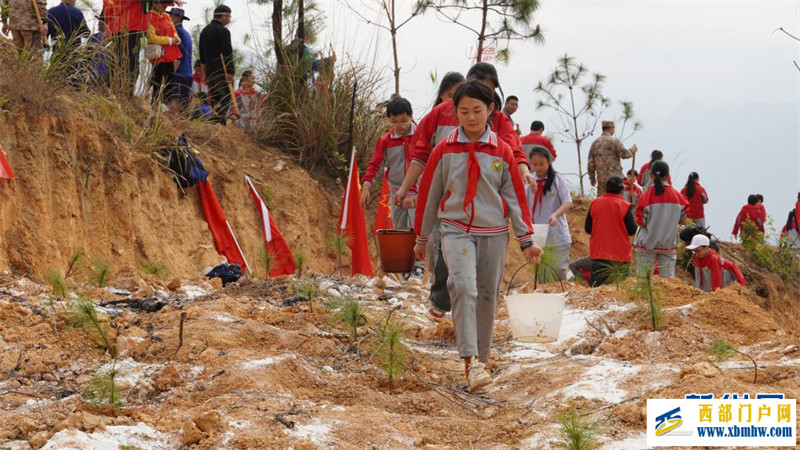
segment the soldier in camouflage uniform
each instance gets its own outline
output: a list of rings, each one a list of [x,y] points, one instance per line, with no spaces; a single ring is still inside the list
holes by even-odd
[[[20,50],[34,51],[36,55],[43,47],[43,40],[47,33],[48,28],[46,23],[40,23],[36,14],[31,0],[1,0],[0,5],[2,24],[2,33],[7,36],[10,30],[15,46]],[[40,15],[43,21],[46,19],[47,11],[46,0],[35,0],[38,6]]]
[[[620,159],[630,159],[637,149],[636,144],[629,150],[625,148],[621,141],[614,136],[615,125],[613,121],[602,121],[602,135],[592,143],[589,151],[588,160],[588,174],[591,185],[597,187],[597,196],[599,197],[605,194],[605,184],[608,179],[613,176],[619,176],[624,178]]]

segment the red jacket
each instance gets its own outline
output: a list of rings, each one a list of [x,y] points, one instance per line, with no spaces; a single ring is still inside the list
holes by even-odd
[[[800,200],[796,202],[794,211],[795,211],[794,221],[795,229],[796,230],[800,233]]]
[[[686,198],[689,204],[687,211],[687,216],[691,219],[701,219],[705,217],[704,212],[704,204],[708,202],[708,196],[706,191],[699,183],[695,183],[695,192],[691,199],[687,197],[687,188],[685,187],[681,190],[681,194]]]
[[[416,129],[413,139],[413,152],[412,157],[413,161],[424,167],[429,158],[434,146],[443,140],[455,129],[460,125],[457,116],[453,100],[449,99],[436,107],[421,120]],[[503,113],[499,111],[492,115],[491,130],[496,133],[499,138],[511,147],[516,162],[530,166],[519,137],[513,127],[511,120]]]
[[[743,286],[747,286],[741,272],[735,264],[719,256],[714,250],[710,250],[706,257],[701,259],[694,256],[693,262],[695,269],[695,282],[697,287],[702,290],[708,292],[722,288],[735,281]]]
[[[155,60],[150,61],[155,64],[166,63],[171,63],[180,59],[183,55],[177,44],[170,44],[169,39],[174,39],[177,35],[175,27],[170,17],[166,12],[159,14],[151,10],[148,14],[149,23],[147,36],[149,44],[158,44],[162,46],[162,56]]]
[[[521,138],[521,141],[523,148],[526,152],[527,157],[530,158],[530,152],[529,148],[536,145],[545,147],[549,150],[553,158],[553,159],[557,158],[557,153],[550,140],[550,139],[543,135],[537,133],[531,132],[531,133]]]
[[[648,162],[641,166],[637,180],[640,186],[641,186],[645,189],[653,184],[653,180],[651,178],[650,170],[651,162]],[[673,184],[672,182],[671,175],[668,175],[665,181],[671,185]]]
[[[635,207],[637,203],[643,192],[641,188],[637,183],[633,183],[633,192],[631,195],[631,184],[626,180],[624,184],[623,192],[621,194],[622,198],[633,206]]]
[[[622,262],[632,262],[632,252],[630,239],[625,223],[625,217],[632,204],[622,199],[621,195],[608,193],[603,196],[595,199],[590,203],[589,214],[591,216],[592,230],[589,243],[589,254],[591,259],[595,259]]]
[[[147,31],[147,18],[144,0],[103,0],[103,11],[107,27],[108,33],[112,35],[130,32],[143,32]]]
[[[751,205],[747,204],[742,207],[736,219],[732,234],[736,237],[745,221],[752,221],[762,233],[765,231],[764,224],[761,218],[761,211],[758,205]]]

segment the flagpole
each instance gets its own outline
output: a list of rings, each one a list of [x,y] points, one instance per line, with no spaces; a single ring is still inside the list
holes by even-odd
[[[246,268],[252,276],[252,272],[240,245],[228,221],[226,219],[226,225],[233,238],[236,245],[242,258]]]
[[[350,190],[356,158],[356,150],[354,145],[352,151],[351,162],[348,176],[347,185],[345,193],[345,201],[343,206],[342,219],[340,225],[340,235],[342,235],[346,227],[347,221],[347,216],[349,205]]]

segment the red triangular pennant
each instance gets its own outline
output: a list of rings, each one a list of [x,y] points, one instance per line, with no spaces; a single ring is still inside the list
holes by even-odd
[[[11,180],[15,179],[15,175],[6,157],[6,155],[1,145],[0,148],[0,179],[7,179]]]
[[[215,242],[216,248],[219,253],[227,258],[228,262],[232,264],[239,264],[243,272],[250,269],[245,259],[242,251],[227,220],[226,216],[208,180],[204,182],[201,181],[197,183],[202,207],[204,215]]]
[[[291,250],[271,216],[268,209],[247,175],[245,179],[246,184],[253,199],[262,221],[262,230],[267,251],[271,259],[271,263],[269,275],[274,277],[277,276],[293,274],[296,270],[296,265]]]
[[[361,189],[358,171],[356,164],[356,153],[353,149],[347,187],[345,191],[339,221],[338,232],[347,237],[348,245],[351,250],[352,258],[352,275],[361,274],[371,277],[373,276],[373,269],[367,243],[367,233],[365,216],[360,204]]]

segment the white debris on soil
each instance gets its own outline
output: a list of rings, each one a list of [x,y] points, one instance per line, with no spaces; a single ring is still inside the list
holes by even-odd
[[[109,293],[116,295],[123,296],[130,296],[131,292],[127,290],[111,287],[106,287],[102,289]]]
[[[609,443],[600,448],[602,450],[642,450],[652,448],[646,445],[646,433],[640,433],[640,434],[631,436],[625,439]]]
[[[235,436],[237,430],[248,428],[252,425],[252,422],[245,420],[237,420],[228,422],[229,429],[224,433],[222,441],[220,445],[221,448],[229,448],[230,442]]]
[[[333,428],[339,421],[322,422],[319,418],[314,418],[309,423],[302,425],[298,424],[292,429],[283,430],[286,434],[302,440],[308,440],[312,445],[319,446],[325,446],[329,444],[329,440],[328,436]]]
[[[97,369],[97,374],[102,375],[107,373],[112,369],[116,370],[117,374],[114,379],[121,387],[126,385],[129,387],[135,386],[142,378],[148,378],[156,373],[156,371],[162,367],[161,365],[150,365],[137,362],[130,358],[127,358],[122,360],[118,360],[116,363],[110,362]]]
[[[158,450],[176,449],[181,447],[174,437],[169,434],[158,431],[143,423],[139,423],[135,426],[107,426],[104,431],[89,434],[84,432],[72,429],[58,432],[41,448],[45,450],[100,450],[117,449],[122,447]]]
[[[257,369],[274,364],[281,361],[288,359],[292,359],[296,358],[296,354],[290,353],[274,357],[270,357],[262,359],[244,362],[241,366],[243,369],[252,370]]]
[[[230,323],[243,322],[244,320],[245,319],[225,313],[219,313],[212,317],[213,320],[225,323]]]
[[[402,306],[403,304],[403,302],[399,299],[397,297],[393,297],[389,299],[388,300],[387,302],[390,307],[394,308],[398,306]]]
[[[611,403],[618,403],[628,397],[628,392],[618,386],[641,371],[642,367],[623,361],[588,356],[586,357],[574,357],[574,360],[591,362],[592,366],[578,378],[576,382],[554,393],[561,394],[565,400],[580,397],[588,399],[599,399]]]
[[[181,288],[189,300],[193,300],[207,295],[211,292],[199,286],[186,285],[181,287]]]
[[[341,297],[341,293],[337,290],[333,288],[329,288],[327,291],[328,295],[332,296],[333,297]]]

